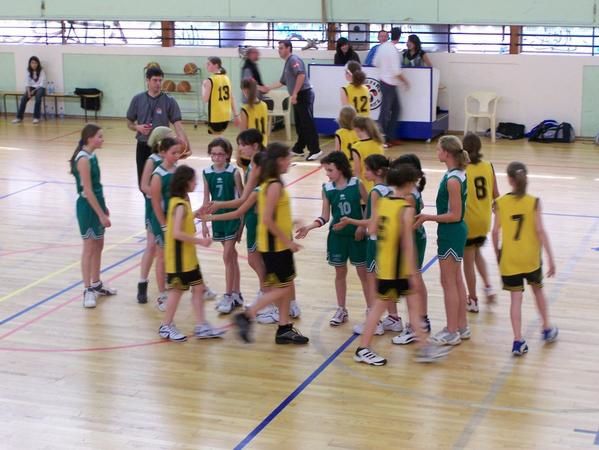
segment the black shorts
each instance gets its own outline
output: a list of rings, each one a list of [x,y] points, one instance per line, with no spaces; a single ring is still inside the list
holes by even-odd
[[[533,272],[506,276],[502,276],[503,289],[509,291],[524,291],[524,279],[530,285],[543,288],[543,278],[542,267],[540,267]]]
[[[261,252],[266,271],[265,286],[270,287],[286,287],[292,283],[296,276],[293,254],[290,249],[278,252]]]
[[[142,176],[144,167],[147,160],[152,153],[152,149],[148,146],[146,142],[142,142],[138,141],[136,149],[136,160],[138,180],[138,186],[140,186]]]
[[[466,240],[466,242],[465,246],[468,247],[474,246],[474,247],[478,248],[483,246],[487,239],[487,237],[485,236],[479,236],[477,237],[471,238]]]
[[[192,270],[187,272],[171,273],[167,273],[167,285],[168,289],[175,289],[185,291],[189,290],[190,286],[199,285],[203,284],[203,280],[201,272],[198,265],[196,268]]]
[[[225,121],[226,122],[208,122],[209,132],[211,135],[211,132],[218,133],[225,131],[228,126],[229,122]]]
[[[399,297],[409,295],[409,284],[408,279],[401,279],[387,280],[377,279],[377,289],[378,295],[381,300],[389,300],[394,301],[398,299]]]

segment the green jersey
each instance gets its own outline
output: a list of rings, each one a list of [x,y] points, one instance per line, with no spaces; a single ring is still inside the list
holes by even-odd
[[[207,183],[212,201],[229,201],[237,198],[237,192],[235,182],[235,176],[237,172],[237,168],[229,163],[228,162],[223,171],[217,171],[211,166],[203,170],[203,176]],[[231,209],[223,209],[216,211],[216,214],[232,211]]]
[[[170,170],[165,169],[162,165],[158,165],[152,174],[152,177],[157,176],[161,177],[161,189],[162,201],[161,206],[164,213],[166,215],[168,207],[170,196],[170,183],[174,172],[177,166],[173,166]]]
[[[73,175],[75,175],[77,192],[81,197],[85,198],[83,187],[81,180],[81,176],[77,168],[78,161],[82,158],[87,158],[89,163],[92,189],[96,197],[103,197],[103,189],[100,180],[100,170],[97,158],[94,153],[90,153],[82,149],[78,153],[75,158],[73,168]]]
[[[357,177],[351,177],[344,188],[339,189],[334,182],[328,182],[323,185],[323,191],[330,204],[332,219],[330,225],[330,232],[340,235],[353,236],[356,230],[356,225],[349,225],[338,231],[335,231],[331,228],[340,221],[341,217],[348,217],[359,220],[363,218],[361,204],[360,183]]]
[[[457,169],[453,169],[446,172],[443,177],[440,184],[436,200],[437,214],[439,215],[447,213],[449,210],[449,194],[447,184],[450,178],[456,178],[460,183],[462,210],[460,221],[464,218],[467,193],[466,175],[465,171]]]
[[[373,187],[368,196],[366,207],[366,217],[367,219],[371,218],[373,205],[372,204],[372,195],[375,190],[380,198],[389,196],[392,191],[387,185],[382,184],[378,184]]]
[[[424,206],[421,192],[415,187],[411,194],[414,199],[415,203],[415,215],[419,215],[422,211]],[[423,224],[422,224],[416,229],[415,233],[416,237],[422,239],[422,238],[426,239],[426,231]]]
[[[158,166],[160,166],[163,160],[161,156],[157,153],[153,153],[147,158],[153,163],[152,172],[153,173]],[[151,199],[151,195],[146,195],[147,199]]]

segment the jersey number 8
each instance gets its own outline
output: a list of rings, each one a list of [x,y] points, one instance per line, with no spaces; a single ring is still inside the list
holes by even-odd
[[[474,183],[476,191],[476,195],[479,200],[485,199],[487,196],[487,189],[486,180],[484,177],[480,176],[474,179]]]

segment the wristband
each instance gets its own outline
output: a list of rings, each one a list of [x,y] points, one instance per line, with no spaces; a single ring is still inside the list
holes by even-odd
[[[316,222],[320,225],[318,226],[321,227],[325,224],[327,223],[327,219],[326,221],[322,216],[320,216],[313,221]]]
[[[161,228],[162,231],[165,232],[167,228],[167,225],[162,225]]]

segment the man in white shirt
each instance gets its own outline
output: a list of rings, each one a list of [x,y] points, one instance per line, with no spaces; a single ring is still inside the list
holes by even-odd
[[[376,53],[374,60],[374,64],[379,70],[379,79],[381,87],[382,100],[380,114],[378,119],[379,125],[385,137],[385,149],[397,144],[399,144],[395,137],[395,131],[400,111],[400,102],[397,87],[401,81],[408,88],[408,83],[405,77],[401,74],[400,55],[396,47],[401,35],[401,29],[396,27],[391,29],[391,40],[380,45]]]

